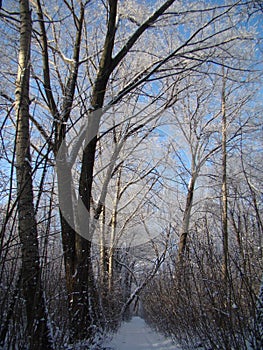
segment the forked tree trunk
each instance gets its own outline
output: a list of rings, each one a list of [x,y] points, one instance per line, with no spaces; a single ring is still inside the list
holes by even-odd
[[[37,236],[37,226],[34,214],[32,177],[30,149],[29,118],[29,96],[30,62],[31,38],[32,29],[30,8],[28,0],[20,0],[20,17],[21,21],[20,34],[20,41],[18,70],[15,95],[16,99],[16,115],[17,119],[16,140],[16,150],[18,213],[18,227],[22,250],[22,285],[25,302],[27,327],[26,327],[29,349],[52,349],[49,330],[47,323],[47,316],[44,297],[41,280],[41,271],[39,259],[39,252]]]
[[[72,335],[76,339],[91,338],[92,333],[88,331],[92,329],[92,324],[99,324],[99,320],[97,316],[99,312],[98,307],[98,294],[96,290],[93,273],[91,250],[91,242],[81,236],[77,235],[76,240],[77,266],[76,271],[74,295],[72,309],[73,307],[73,322],[76,328]],[[103,106],[106,89],[109,77],[112,71],[112,54],[116,28],[115,23],[117,12],[117,0],[109,0],[110,9],[107,32],[105,40],[96,80],[94,84],[91,101],[91,105],[94,110],[100,110]],[[97,144],[97,132],[99,128],[100,115],[98,114],[89,118],[89,130],[93,133],[83,153],[82,160],[82,165],[79,186],[79,195],[88,213],[90,213],[94,163]],[[90,226],[84,228],[90,238],[92,234]]]

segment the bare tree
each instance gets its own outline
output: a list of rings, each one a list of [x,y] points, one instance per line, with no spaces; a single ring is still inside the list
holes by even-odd
[[[227,125],[226,102],[226,96],[225,98],[226,90],[226,79],[223,68],[222,79],[222,93],[221,97],[222,99],[221,103],[222,103],[221,107],[222,119],[222,230],[223,248],[223,252],[222,275],[223,279],[226,283],[228,276],[228,208],[227,173]]]
[[[32,32],[31,13],[29,6],[29,1],[23,0],[20,3],[20,17],[21,21],[20,30],[20,45],[19,52],[18,69],[15,94],[16,98],[16,115],[17,119],[16,132],[16,159],[17,181],[18,228],[22,249],[22,268],[21,273],[23,293],[26,305],[27,327],[27,336],[30,349],[52,349],[52,344],[50,338],[50,330],[48,326],[48,319],[41,279],[41,270],[40,266],[37,233],[37,225],[35,215],[32,181],[32,175],[30,150],[29,109],[30,102],[29,95],[30,67],[31,39]]]
[[[199,78],[203,75],[201,74],[196,77],[187,77],[179,95],[178,99],[172,107],[170,113],[170,118],[172,126],[171,129],[175,136],[170,136],[173,147],[171,154],[175,156],[177,161],[175,167],[175,176],[181,179],[181,183],[186,188],[185,203],[182,209],[182,215],[181,226],[179,230],[179,235],[178,254],[177,259],[179,264],[183,262],[184,256],[186,252],[188,237],[191,226],[191,218],[194,205],[194,195],[196,191],[196,185],[201,176],[200,174],[207,161],[217,152],[220,150],[220,146],[213,143],[213,139],[218,131],[219,106],[214,105],[211,112],[210,105],[217,87],[215,82],[209,90],[207,87],[208,82]]]

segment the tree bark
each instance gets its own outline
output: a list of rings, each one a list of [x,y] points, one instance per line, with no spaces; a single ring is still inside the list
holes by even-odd
[[[222,275],[223,280],[226,281],[228,276],[228,220],[227,211],[228,207],[227,192],[227,151],[226,147],[227,141],[227,123],[226,112],[225,81],[224,71],[223,73],[222,100],[222,158],[222,228],[223,250]]]
[[[50,334],[47,321],[47,314],[41,280],[41,271],[39,257],[39,252],[37,234],[37,225],[34,213],[32,176],[30,146],[29,119],[29,103],[30,58],[32,27],[31,20],[31,14],[28,0],[20,0],[20,17],[21,21],[19,57],[15,96],[16,100],[16,116],[17,120],[16,139],[17,192],[18,200],[18,227],[22,250],[22,284],[26,307],[27,325],[26,329],[28,339],[29,349],[52,349]]]
[[[252,339],[253,349],[262,349],[263,347],[263,276],[262,276],[260,289],[258,294],[258,298],[256,306],[256,315],[255,322],[254,339]]]
[[[186,201],[181,230],[179,243],[178,254],[178,263],[181,264],[183,260],[185,251],[186,249],[187,240],[189,229],[190,219],[193,202],[194,189],[195,185],[196,178],[196,174],[192,174],[188,187],[187,197]]]
[[[111,225],[111,234],[109,252],[109,261],[108,282],[108,287],[110,293],[112,290],[114,278],[114,267],[115,249],[116,241],[115,243],[116,237],[116,228],[117,222],[118,206],[120,194],[121,186],[121,168],[119,168],[117,175],[116,188],[115,193],[114,204],[112,212]]]

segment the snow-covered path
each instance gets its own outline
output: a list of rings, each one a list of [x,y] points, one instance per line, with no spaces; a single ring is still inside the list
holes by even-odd
[[[106,349],[119,350],[150,350],[154,349],[159,350],[180,350],[180,347],[173,344],[171,340],[165,338],[161,335],[156,333],[149,328],[141,317],[133,317],[131,321],[123,324],[117,333],[113,338],[111,342],[107,345]]]

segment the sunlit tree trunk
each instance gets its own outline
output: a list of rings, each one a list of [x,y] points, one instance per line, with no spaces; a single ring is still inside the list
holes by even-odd
[[[115,252],[114,245],[116,244],[115,239],[116,241],[116,231],[117,219],[118,205],[120,192],[121,178],[121,168],[120,168],[117,175],[117,179],[115,196],[113,210],[112,209],[111,229],[111,239],[109,253],[109,266],[108,287],[111,292],[111,290],[113,285],[114,275],[114,264]]]
[[[44,297],[41,280],[41,271],[39,257],[39,252],[37,234],[37,226],[34,213],[32,176],[30,146],[29,119],[29,103],[30,57],[32,28],[31,21],[31,14],[28,0],[20,0],[20,18],[21,22],[20,31],[20,41],[18,70],[15,95],[16,101],[16,116],[17,120],[16,139],[16,152],[18,211],[18,227],[22,250],[22,285],[26,308],[27,332],[27,337],[29,345],[29,349],[51,349],[50,333],[47,324],[47,316]]]
[[[189,229],[191,213],[192,208],[193,204],[193,199],[195,187],[196,175],[194,172],[191,177],[189,182],[186,201],[185,207],[183,215],[182,227],[181,227],[179,244],[178,253],[178,261],[180,264],[183,260],[184,255],[186,248],[187,240]]]
[[[222,106],[221,105],[222,110],[222,196],[221,194],[222,202],[222,228],[223,250],[222,275],[222,279],[226,280],[228,275],[228,221],[227,210],[228,206],[227,195],[227,151],[226,147],[227,143],[227,128],[226,105],[226,98],[225,93],[226,91],[224,71],[223,76],[222,97],[221,95],[222,101],[221,100]]]
[[[100,242],[100,284],[103,288],[105,287],[106,277],[108,262],[107,252],[105,244],[105,236],[106,230],[105,228],[106,224],[106,220],[105,205],[103,205],[102,213],[100,222],[101,222]]]

